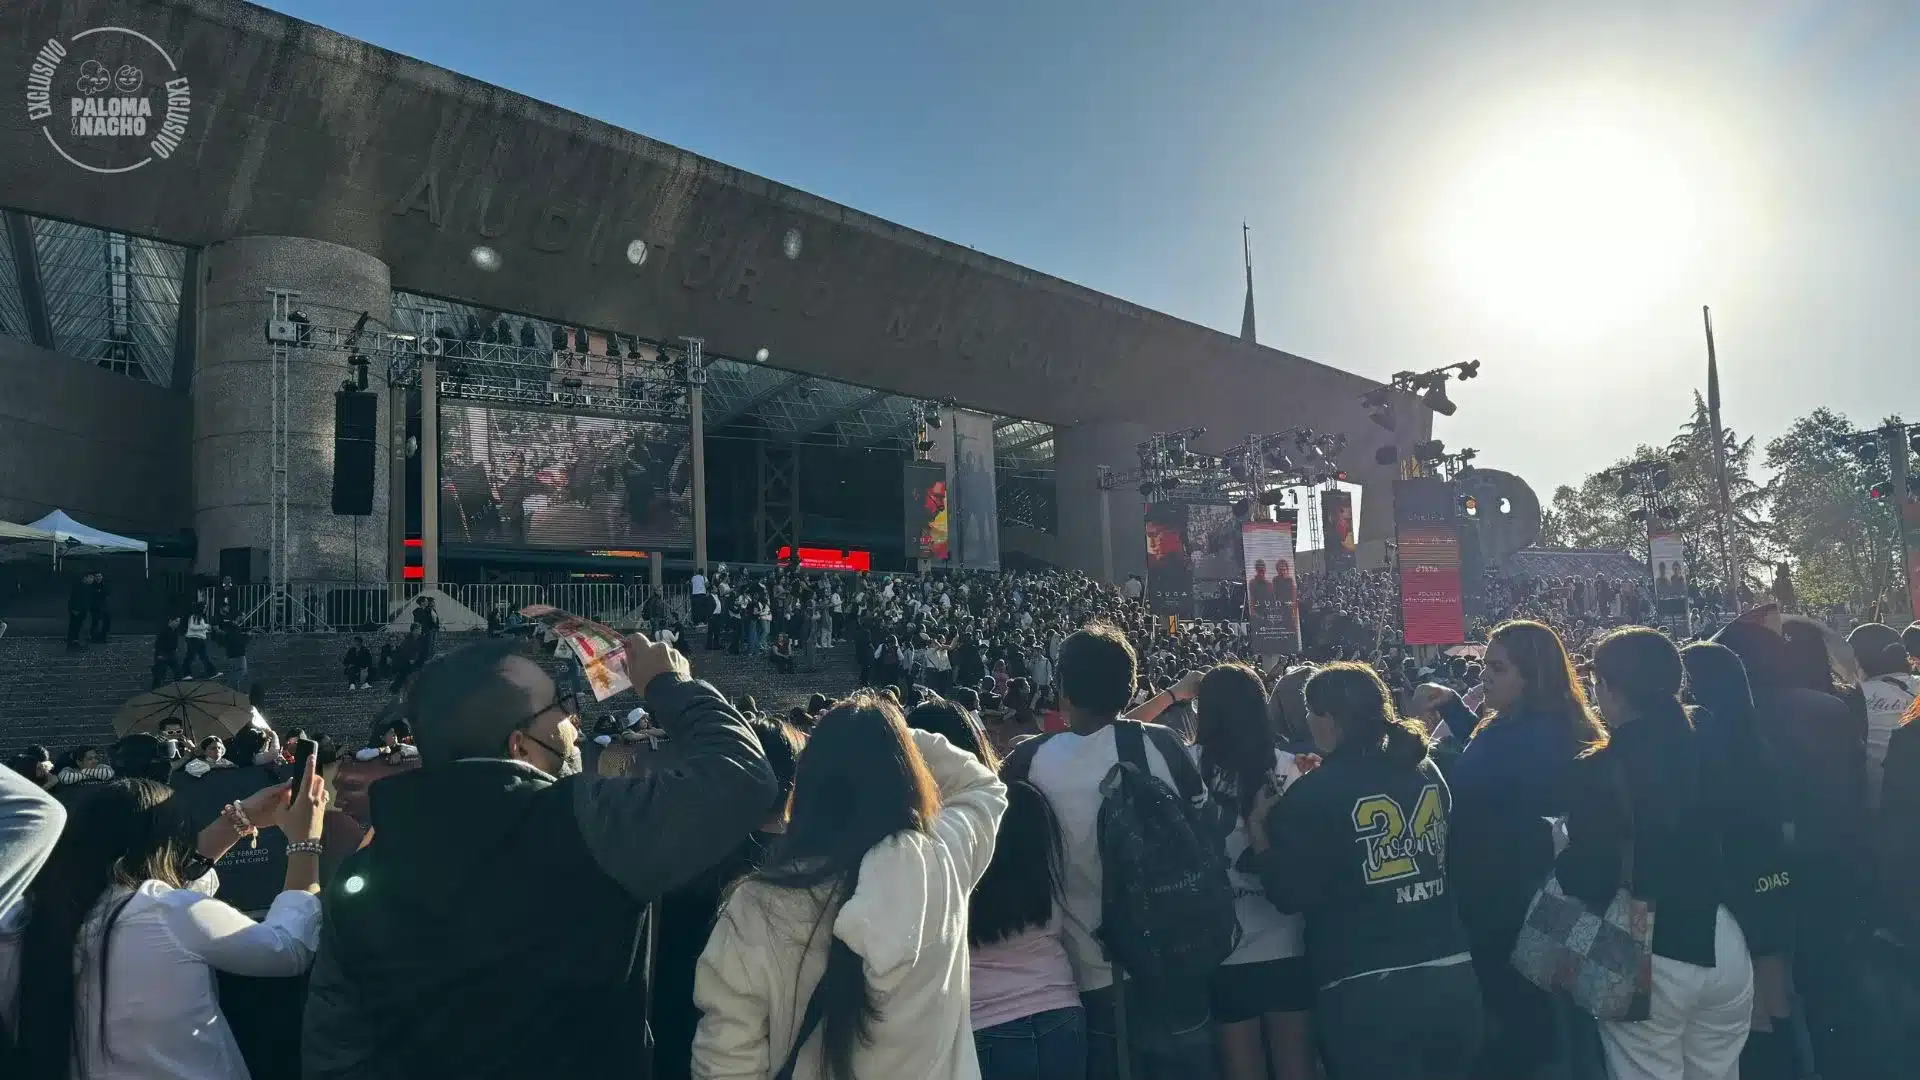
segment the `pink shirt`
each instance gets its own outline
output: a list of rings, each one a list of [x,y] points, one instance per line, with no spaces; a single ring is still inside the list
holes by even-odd
[[[1048,927],[1033,929],[971,951],[970,964],[971,998],[971,1028],[976,1031],[1054,1009],[1077,1007],[1081,1004],[1076,979],[1060,936],[1060,918],[1057,912]]]

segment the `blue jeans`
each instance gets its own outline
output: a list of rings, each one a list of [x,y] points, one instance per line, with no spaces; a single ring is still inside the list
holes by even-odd
[[[1144,988],[1137,981],[1125,983],[1125,1009],[1134,1080],[1213,1080],[1217,1075],[1208,993],[1204,983],[1190,989]],[[1087,1024],[1087,1080],[1118,1080],[1119,1070],[1115,985],[1081,993]]]
[[[982,1080],[1083,1080],[1086,1075],[1087,1037],[1085,1009],[1076,1007],[1044,1011],[973,1032]]]
[[[764,636],[761,621],[755,618],[747,618],[745,628],[745,637],[744,648],[748,654],[757,654],[762,648]]]

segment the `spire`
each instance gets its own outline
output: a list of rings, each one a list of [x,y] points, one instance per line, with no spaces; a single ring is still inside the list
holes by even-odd
[[[1243,221],[1243,252],[1245,261],[1246,289],[1240,338],[1249,344],[1256,343],[1255,314],[1250,247],[1250,232],[1247,224]]]

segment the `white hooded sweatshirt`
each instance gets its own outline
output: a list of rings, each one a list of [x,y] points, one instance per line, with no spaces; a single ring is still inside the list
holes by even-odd
[[[971,1037],[968,930],[968,895],[991,860],[999,821],[1007,806],[1006,786],[978,760],[935,733],[911,733],[940,791],[941,808],[928,833],[900,832],[872,847],[862,860],[859,884],[851,898],[830,916],[832,933],[812,933],[822,911],[812,893],[774,888],[750,879],[732,893],[699,960],[693,997],[702,1014],[692,1050],[695,1080],[765,1079],[785,1062],[813,989],[825,971],[831,938],[838,937],[860,956],[880,1012],[869,1045],[856,1045],[853,1062],[856,1076],[921,1080],[978,1080],[980,1073]],[[794,1080],[814,1080],[824,1075],[817,1030],[797,1059]]]

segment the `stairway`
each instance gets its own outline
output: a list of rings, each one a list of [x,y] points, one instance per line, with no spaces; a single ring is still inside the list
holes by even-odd
[[[76,745],[103,745],[113,741],[112,718],[122,702],[149,688],[152,638],[125,636],[69,654],[61,638],[9,636],[0,639],[0,755],[9,755],[28,744],[42,744],[56,755]],[[358,746],[369,736],[375,718],[391,698],[382,685],[367,691],[346,691],[340,661],[351,639],[341,635],[255,635],[249,650],[249,681],[265,685],[264,712],[279,732],[302,726],[314,734],[331,733],[345,745]],[[689,654],[696,674],[732,697],[751,693],[764,713],[779,716],[817,691],[836,696],[850,691],[858,680],[849,646],[842,646],[823,658],[822,670],[810,675],[782,676],[765,660],[695,649]],[[630,690],[604,702],[584,703],[588,730],[597,716],[609,712],[622,715],[640,702]],[[440,643],[443,652],[480,637],[447,633]],[[218,664],[220,649],[211,650]]]

